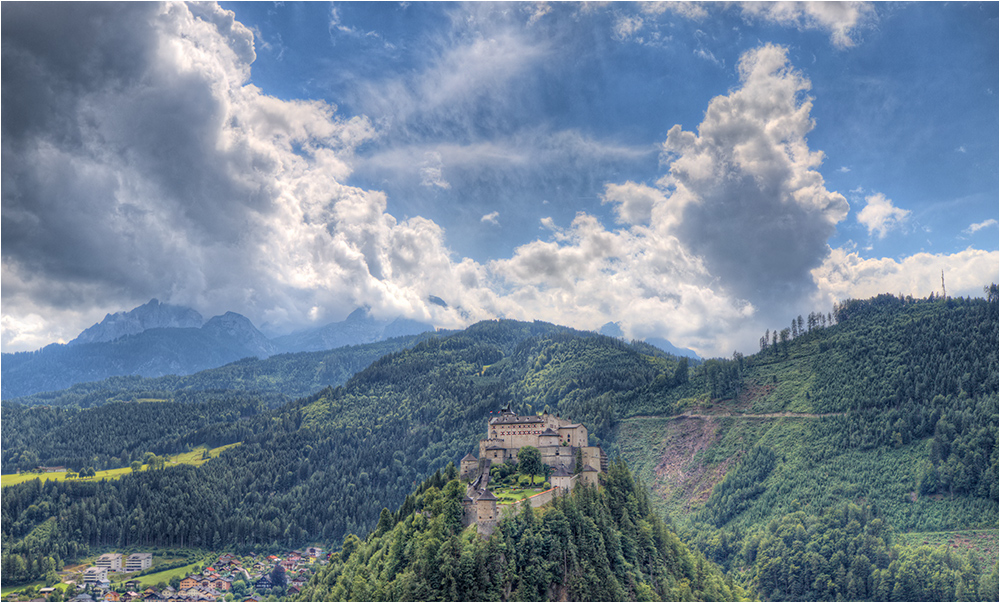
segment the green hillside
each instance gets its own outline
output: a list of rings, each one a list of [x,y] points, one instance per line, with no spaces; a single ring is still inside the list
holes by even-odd
[[[490,414],[508,403],[521,415],[546,409],[586,424],[593,442],[624,459],[652,490],[651,505],[667,514],[683,538],[748,586],[774,598],[846,596],[848,584],[834,575],[852,568],[820,550],[829,575],[836,588],[791,587],[788,576],[779,588],[762,581],[758,566],[774,560],[753,556],[745,547],[800,512],[806,535],[832,510],[854,504],[899,534],[997,527],[997,305],[995,287],[988,299],[907,299],[890,296],[841,303],[828,318],[814,316],[766,338],[759,353],[693,364],[645,346],[538,322],[486,321],[454,334],[432,338],[380,358],[345,383],[273,409],[261,408],[240,418],[203,425],[192,419],[189,443],[244,444],[201,466],[141,472],[110,483],[22,485],[3,489],[4,580],[25,580],[31,573],[7,574],[14,555],[28,568],[40,554],[72,558],[92,547],[138,545],[251,549],[319,543],[337,546],[348,533],[365,534],[376,526],[380,507],[397,508],[420,480],[476,448]],[[883,592],[866,583],[863,599]],[[982,572],[972,567],[966,593]],[[262,383],[273,377],[259,370],[253,379]],[[891,571],[868,556],[871,568]]]
[[[997,307],[982,300],[902,300],[889,295],[870,300],[847,302],[838,307],[839,322],[835,327],[816,329],[754,355],[723,363],[719,371],[735,373],[740,387],[722,398],[705,395],[710,386],[696,377],[684,388],[688,397],[664,396],[679,409],[674,416],[635,416],[620,422],[615,436],[622,453],[653,486],[674,518],[681,523],[706,522],[716,527],[756,525],[800,508],[819,510],[843,500],[868,500],[877,505],[892,524],[903,531],[928,531],[997,525]]]
[[[418,342],[434,336],[434,332],[426,334],[398,337],[368,344],[347,346],[324,351],[278,354],[262,360],[256,357],[250,357],[189,375],[170,374],[161,377],[119,376],[77,384],[67,389],[40,393],[4,400],[24,406],[48,406],[88,408],[114,401],[127,401],[138,398],[166,399],[177,393],[232,390],[277,393],[287,396],[286,400],[309,395],[325,387],[341,385],[356,373],[384,355],[413,346]]]
[[[645,488],[635,482],[625,464],[617,463],[611,467],[600,490],[583,486],[535,511],[526,503],[516,516],[505,516],[490,539],[479,538],[474,525],[463,531],[461,523],[463,486],[456,478],[453,464],[443,478],[419,488],[414,511],[400,518],[384,511],[376,530],[364,541],[349,535],[340,551],[301,593],[301,601],[349,601],[450,600],[455,601],[532,600],[674,600],[742,600],[745,594],[700,554],[688,549],[653,510]]]
[[[88,466],[101,470],[125,467],[149,451],[159,454],[176,454],[200,445],[219,446],[247,436],[260,426],[249,425],[247,419],[269,409],[275,409],[299,397],[310,395],[326,387],[340,385],[383,355],[413,346],[434,334],[402,337],[370,344],[344,347],[326,351],[283,354],[264,359],[248,358],[221,367],[186,376],[171,375],[155,378],[128,376],[76,385],[69,389],[2,401],[3,432],[0,472],[30,471],[39,466],[69,466],[77,469]],[[233,423],[242,423],[242,432],[234,434]]]

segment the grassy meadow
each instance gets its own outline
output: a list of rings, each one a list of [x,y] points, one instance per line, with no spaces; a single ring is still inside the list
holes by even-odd
[[[209,449],[209,459],[203,458],[206,448],[200,447],[188,452],[168,456],[165,467],[180,465],[191,465],[198,466],[203,464],[211,458],[216,458],[223,450],[240,445],[236,443]],[[62,481],[67,480],[67,472],[54,472],[52,473],[32,473],[10,474],[0,476],[0,488],[23,483],[34,479]],[[103,479],[117,479],[132,472],[131,468],[125,467],[95,472],[96,476],[81,478],[71,478],[76,481],[99,481]],[[149,466],[143,465],[141,470],[146,470]]]

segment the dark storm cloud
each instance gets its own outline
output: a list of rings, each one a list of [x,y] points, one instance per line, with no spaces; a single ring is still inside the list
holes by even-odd
[[[273,194],[252,176],[254,167],[265,173],[273,169],[273,161],[238,144],[226,146],[221,138],[230,100],[218,87],[227,77],[238,80],[253,56],[251,36],[216,6],[196,8],[232,47],[221,61],[209,55],[219,41],[207,35],[191,43],[204,53],[205,65],[190,69],[169,31],[194,23],[183,5],[167,7],[151,3],[14,3],[3,5],[3,255],[6,285],[17,287],[17,275],[38,284],[53,280],[102,286],[108,296],[137,301],[177,289],[180,282],[200,271],[197,248],[212,244],[234,244],[247,235],[246,211],[266,211]],[[34,290],[35,301],[45,303],[46,285]],[[60,297],[47,300],[54,305],[81,302]]]

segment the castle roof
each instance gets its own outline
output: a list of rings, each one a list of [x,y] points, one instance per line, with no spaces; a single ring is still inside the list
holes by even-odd
[[[498,417],[495,417],[489,421],[489,425],[501,425],[519,423],[542,423],[544,420],[536,415],[526,416],[520,416],[512,414],[504,414]]]
[[[486,501],[493,500],[498,500],[496,496],[489,490],[485,490],[478,498],[479,501],[486,500]]]
[[[599,471],[588,464],[582,468],[581,472],[597,472]]]
[[[581,426],[581,424],[576,424],[561,425],[557,428],[560,429],[571,429],[576,428]]]
[[[478,459],[470,453],[461,459],[461,462],[464,462],[468,460],[472,460],[474,461]]]
[[[567,477],[572,476],[564,466],[560,464],[555,469],[551,474],[552,477]]]
[[[549,427],[544,430],[540,435],[542,437],[551,436],[558,437],[558,434]]]
[[[486,450],[506,450],[506,448],[502,446],[494,445],[487,447]]]

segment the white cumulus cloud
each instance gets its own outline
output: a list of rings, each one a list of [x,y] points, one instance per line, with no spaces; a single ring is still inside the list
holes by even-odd
[[[941,277],[944,272],[948,296],[982,296],[983,286],[996,281],[1000,265],[1000,252],[969,249],[951,254],[919,253],[899,260],[891,258],[864,258],[858,253],[841,248],[834,249],[825,263],[812,272],[818,286],[817,302],[826,308],[835,302],[849,298],[864,299],[883,293],[910,295],[918,297],[941,293]]]
[[[865,198],[866,205],[857,214],[857,221],[866,227],[869,234],[878,233],[878,238],[883,239],[889,231],[902,225],[908,218],[911,212],[894,206],[891,200],[881,193],[876,193]]]

